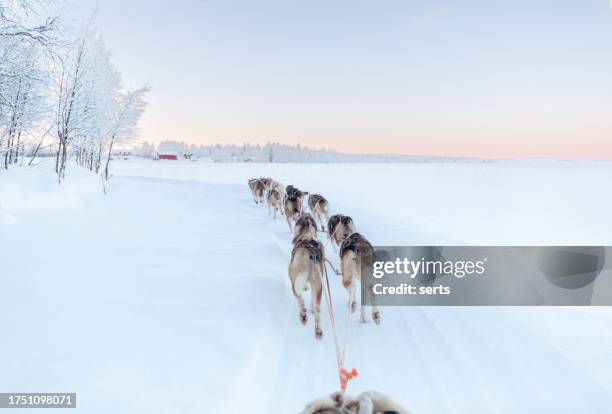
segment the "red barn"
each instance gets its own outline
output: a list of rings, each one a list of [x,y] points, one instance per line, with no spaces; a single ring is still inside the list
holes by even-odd
[[[158,159],[173,160],[178,160],[178,153],[176,152],[170,151],[167,151],[163,152],[158,152]]]

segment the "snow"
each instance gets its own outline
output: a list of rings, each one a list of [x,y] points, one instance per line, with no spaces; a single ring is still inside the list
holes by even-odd
[[[291,237],[283,217],[274,220],[252,202],[246,183],[253,176],[269,176],[328,197],[333,211],[352,215],[359,230],[375,244],[610,244],[612,236],[611,193],[603,191],[612,175],[612,163],[541,162],[360,164],[222,164],[182,161],[167,163],[135,159],[113,163],[113,177],[104,196],[100,179],[72,164],[61,187],[56,186],[51,163],[0,172],[0,251],[4,252],[0,277],[0,321],[4,334],[0,343],[0,390],[77,392],[78,408],[86,413],[273,413],[296,413],[311,399],[336,391],[337,381],[333,340],[327,315],[323,313],[324,338],[319,343],[314,339],[312,319],[306,327],[300,325],[287,274]],[[351,321],[347,365],[362,372],[349,386],[352,393],[374,388],[390,393],[415,413],[577,413],[607,413],[612,402],[612,310],[608,308],[395,308],[382,308],[382,326]],[[345,330],[347,295],[336,277],[331,281],[340,334]]]

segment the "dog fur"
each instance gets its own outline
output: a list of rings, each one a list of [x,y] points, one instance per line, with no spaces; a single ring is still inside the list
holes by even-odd
[[[325,230],[325,223],[328,223],[329,219],[329,210],[330,210],[328,201],[324,197],[319,194],[311,194],[308,198],[308,205],[312,214],[316,217],[321,225],[322,230]]]
[[[283,197],[282,193],[275,188],[271,188],[273,189],[268,190],[266,194],[266,198],[268,206],[268,213],[273,215],[273,218],[277,218],[276,217],[277,210],[282,212],[281,205],[281,201]]]
[[[265,190],[270,190],[272,187],[273,181],[274,183],[273,179],[268,177],[269,178],[260,178],[259,181],[261,181],[263,183]]]
[[[301,238],[296,240],[293,248],[290,262],[288,272],[292,287],[292,291],[298,303],[298,311],[299,319],[302,324],[306,325],[307,321],[307,312],[303,297],[303,293],[309,285],[311,293],[311,310],[314,315],[315,321],[315,339],[321,339],[323,335],[320,318],[321,313],[320,309],[322,293],[322,277],[324,270],[324,253],[323,244],[314,238]]]
[[[312,215],[307,213],[302,213],[295,223],[294,230],[294,234],[295,236],[292,242],[294,244],[299,240],[308,239],[312,239],[316,238],[316,234],[317,228],[316,223]]]
[[[256,196],[256,192],[255,190],[256,184],[259,180],[260,179],[252,178],[254,179],[249,179],[248,184],[249,187],[254,201],[257,205],[258,203],[258,201]]]
[[[356,227],[351,217],[341,214],[337,214],[330,217],[328,221],[328,235],[335,243],[339,247],[343,240],[347,238],[351,234],[356,233]]]
[[[290,232],[293,232],[294,223],[295,223],[301,214],[303,210],[303,203],[304,197],[309,193],[300,191],[295,186],[289,185],[286,190],[286,194],[283,200],[283,207],[285,215],[289,228]]]
[[[255,199],[256,204],[263,204],[264,202],[264,196],[266,189],[264,182],[261,180],[257,180],[253,185],[254,189],[253,191]]]
[[[363,236],[358,233],[353,233],[346,238],[342,242],[339,253],[341,262],[342,282],[343,286],[348,290],[349,296],[349,307],[352,314],[356,309],[356,295],[357,281],[362,281],[362,266],[372,267],[374,259],[374,251],[372,245]],[[376,303],[375,295],[370,295],[372,307],[372,319],[376,324],[380,324],[380,311]],[[368,322],[365,313],[365,306],[361,302],[360,311],[360,322],[364,323]],[[362,284],[361,289],[365,289]]]
[[[283,184],[277,181],[272,180],[274,181],[272,181],[271,189],[275,189],[279,191],[281,194],[285,194],[285,188]]]
[[[403,407],[394,401],[389,396],[377,391],[372,390],[361,393],[355,398],[337,392],[328,396],[314,401],[307,405],[305,409],[299,414],[373,414],[386,413],[409,414],[408,410]]]

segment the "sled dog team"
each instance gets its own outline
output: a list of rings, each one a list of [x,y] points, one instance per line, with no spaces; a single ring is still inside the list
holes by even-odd
[[[361,280],[362,266],[372,266],[374,250],[368,240],[356,231],[356,227],[351,217],[340,214],[330,215],[330,205],[326,198],[319,194],[311,194],[292,185],[284,186],[271,178],[252,178],[248,182],[255,204],[263,204],[266,199],[269,214],[276,218],[277,211],[285,216],[290,232],[294,235],[292,252],[288,271],[293,293],[297,301],[299,318],[302,324],[307,324],[308,313],[302,292],[311,289],[311,304],[310,308],[315,320],[315,338],[320,339],[323,334],[320,321],[320,308],[323,289],[322,281],[325,270],[325,253],[324,244],[319,239],[316,233],[327,233],[327,238],[336,251],[339,245],[339,256],[341,265],[342,283],[349,295],[349,307],[352,314],[356,310],[357,282]],[[381,320],[380,312],[372,295],[372,319],[378,325]],[[367,320],[364,303],[360,308],[360,321],[364,324]],[[309,211],[305,211],[305,203]]]
[[[320,319],[320,309],[323,286],[322,282],[325,269],[325,252],[324,245],[317,236],[317,232],[324,232],[335,251],[339,251],[341,267],[342,283],[349,295],[348,306],[352,314],[357,309],[356,298],[357,281],[361,281],[362,266],[372,266],[374,255],[373,247],[368,240],[356,231],[356,227],[351,217],[340,214],[330,215],[330,204],[321,194],[310,194],[291,185],[285,187],[280,183],[270,178],[252,178],[248,182],[255,204],[267,202],[269,214],[276,218],[277,211],[285,217],[290,231],[294,236],[292,242],[293,246],[288,271],[293,293],[298,303],[298,313],[300,322],[305,325],[309,315],[302,295],[304,291],[311,290],[311,310],[315,319],[315,338],[320,339],[323,334]],[[408,414],[408,411],[380,392],[374,391],[367,391],[354,398],[338,393],[311,402],[301,414],[370,414],[385,413]],[[374,296],[371,296],[373,321],[380,325],[381,318],[379,309],[375,302]],[[360,308],[360,323],[368,322],[363,302]],[[304,202],[307,195],[308,212],[304,210]]]

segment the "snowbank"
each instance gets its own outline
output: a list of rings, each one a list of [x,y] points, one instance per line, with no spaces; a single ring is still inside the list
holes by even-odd
[[[19,221],[19,217],[25,214],[37,212],[41,213],[48,210],[78,210],[84,207],[83,195],[99,193],[103,190],[99,178],[90,172],[76,166],[69,166],[66,182],[59,186],[51,162],[44,162],[43,164],[33,167],[12,168],[8,170],[0,172],[0,224],[14,224]]]

